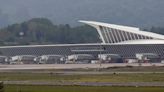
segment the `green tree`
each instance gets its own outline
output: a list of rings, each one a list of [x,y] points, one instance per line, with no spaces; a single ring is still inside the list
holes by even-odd
[[[8,43],[12,43],[20,45],[34,44],[32,43],[39,44],[49,43],[54,44],[60,44],[77,43],[95,43],[99,42],[99,38],[96,29],[86,25],[82,26],[74,27],[70,27],[70,25],[68,24],[54,25],[50,20],[43,18],[34,18],[32,19],[19,24],[14,24],[2,29],[0,29],[0,38],[2,42]]]

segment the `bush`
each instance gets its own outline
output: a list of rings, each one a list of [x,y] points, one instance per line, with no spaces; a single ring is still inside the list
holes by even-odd
[[[3,82],[0,82],[0,92],[4,92],[4,87]]]

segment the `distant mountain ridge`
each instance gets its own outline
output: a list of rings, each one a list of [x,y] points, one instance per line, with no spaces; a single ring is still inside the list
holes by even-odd
[[[73,26],[75,26],[81,24],[76,21],[83,19],[86,20],[91,20],[104,22],[118,24],[132,26],[140,27],[145,28],[143,27],[159,26],[163,26],[164,22],[164,12],[162,12],[164,8],[164,0],[1,0],[0,3],[0,27],[5,26],[9,24],[18,23],[37,17],[44,17],[50,19],[55,24],[69,24]]]

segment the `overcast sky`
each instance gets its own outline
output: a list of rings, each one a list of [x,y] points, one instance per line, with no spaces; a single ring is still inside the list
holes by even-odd
[[[105,22],[133,26],[145,27],[156,26],[163,26],[164,22],[164,11],[163,13],[164,5],[164,0],[0,0],[0,26],[4,23],[8,24],[20,22],[36,17],[44,17],[48,18],[53,21],[54,24],[63,24],[80,25],[76,22],[81,19],[88,20],[92,20]]]

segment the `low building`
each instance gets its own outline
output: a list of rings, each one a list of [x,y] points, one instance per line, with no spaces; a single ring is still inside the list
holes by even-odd
[[[96,56],[101,53],[102,54],[108,53],[112,53],[119,54],[123,56],[123,58],[135,58],[136,53],[157,53],[159,56],[160,54],[163,59],[164,57],[164,35],[159,34],[145,31],[140,30],[139,28],[112,24],[99,22],[91,21],[79,21],[81,22],[89,25],[97,29],[97,33],[98,33],[100,38],[101,38],[102,43],[91,43],[71,44],[61,44],[41,45],[35,45],[15,46],[1,46],[0,49],[1,55],[7,56],[24,55],[37,55],[35,56],[42,55],[50,55],[48,54],[63,55],[82,54],[91,54],[95,56]]]

